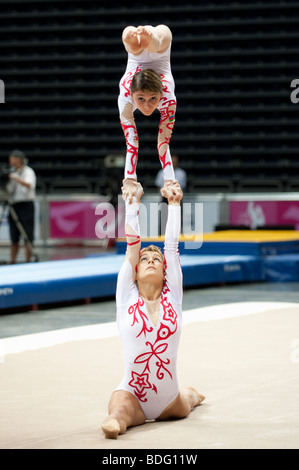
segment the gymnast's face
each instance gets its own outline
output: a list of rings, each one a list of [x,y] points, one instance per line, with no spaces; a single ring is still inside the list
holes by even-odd
[[[164,262],[162,254],[156,251],[144,251],[140,257],[137,270],[137,282],[143,281],[150,282],[163,282],[164,278]]]
[[[150,116],[158,106],[158,105],[163,94],[154,92],[144,91],[139,90],[133,93],[132,96],[134,103],[141,112],[146,116]]]

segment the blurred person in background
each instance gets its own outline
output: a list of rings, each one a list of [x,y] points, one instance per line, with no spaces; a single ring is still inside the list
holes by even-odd
[[[11,170],[9,177],[9,181],[6,187],[9,197],[9,202],[26,234],[30,243],[25,240],[25,258],[26,262],[30,262],[32,254],[32,245],[34,238],[34,209],[36,182],[36,176],[34,170],[27,165],[28,162],[24,153],[19,150],[14,150],[9,156],[9,163]],[[9,217],[9,222],[11,243],[10,258],[10,263],[14,264],[18,255],[20,238],[22,234],[10,210]]]

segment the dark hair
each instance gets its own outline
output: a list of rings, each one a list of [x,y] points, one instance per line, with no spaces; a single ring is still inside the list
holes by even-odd
[[[136,73],[133,77],[131,85],[131,95],[137,91],[147,91],[155,93],[161,93],[162,95],[163,89],[162,80],[160,75],[152,69],[146,69]]]

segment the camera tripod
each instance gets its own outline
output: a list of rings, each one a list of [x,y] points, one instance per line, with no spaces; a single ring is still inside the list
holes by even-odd
[[[13,204],[11,204],[7,198],[0,200],[0,204],[2,205],[2,209],[0,217],[0,229],[1,227],[6,208],[8,207],[9,211],[9,212],[17,227],[20,233],[23,238],[25,243],[28,247],[29,248],[32,255],[31,256],[33,262],[38,262],[39,258],[37,254],[35,253],[34,248],[28,236],[28,235],[19,219],[19,218],[13,206]]]

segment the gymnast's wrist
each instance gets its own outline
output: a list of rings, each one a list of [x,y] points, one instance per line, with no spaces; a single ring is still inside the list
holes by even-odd
[[[129,184],[133,184],[137,182],[137,177],[125,177],[122,182],[124,184],[122,185]]]
[[[179,207],[180,207],[181,203],[180,205],[180,199],[179,201],[177,200],[171,199],[169,200],[168,201],[168,205],[170,208]]]

